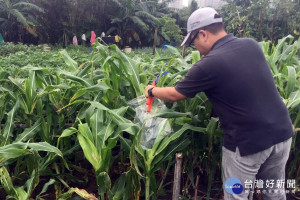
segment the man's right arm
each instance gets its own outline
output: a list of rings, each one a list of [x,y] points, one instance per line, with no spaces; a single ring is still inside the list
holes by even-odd
[[[145,97],[149,97],[148,92],[149,89],[153,87],[152,92],[153,96],[164,101],[173,102],[185,99],[187,97],[178,92],[174,87],[155,87],[151,85],[148,85],[145,90]]]

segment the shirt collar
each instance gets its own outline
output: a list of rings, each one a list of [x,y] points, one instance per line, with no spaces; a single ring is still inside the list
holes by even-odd
[[[215,42],[212,47],[211,50],[215,49],[230,41],[234,39],[236,39],[236,38],[233,34],[229,33],[231,34],[228,34]]]

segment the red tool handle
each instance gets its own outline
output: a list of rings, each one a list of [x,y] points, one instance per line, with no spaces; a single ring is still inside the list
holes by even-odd
[[[151,110],[152,105],[153,101],[153,97],[148,97],[146,103],[147,106],[148,104],[147,112],[149,113]],[[156,84],[154,80],[152,84],[154,86],[156,86]]]

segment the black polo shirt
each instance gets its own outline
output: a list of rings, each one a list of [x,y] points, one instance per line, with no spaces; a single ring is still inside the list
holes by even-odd
[[[271,72],[263,53],[259,45],[255,40],[247,38],[237,38],[230,34],[216,41],[209,53],[194,65],[188,72],[184,79],[178,83],[175,87],[177,91],[187,97],[193,98],[199,92],[203,91],[212,103],[221,123],[221,127],[225,134],[224,139],[224,146],[228,149],[235,152],[236,147],[238,147],[242,156],[249,155],[264,150],[293,136],[292,124],[287,109],[278,92]]]

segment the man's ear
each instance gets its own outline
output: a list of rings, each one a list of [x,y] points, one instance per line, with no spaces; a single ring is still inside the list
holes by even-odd
[[[203,38],[204,39],[206,40],[208,35],[208,33],[204,30],[200,30],[199,32],[199,36],[200,34]]]

